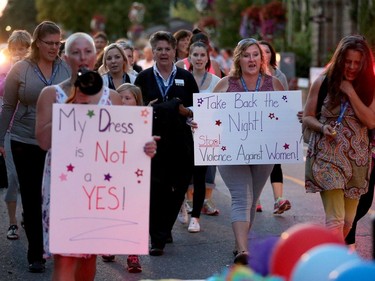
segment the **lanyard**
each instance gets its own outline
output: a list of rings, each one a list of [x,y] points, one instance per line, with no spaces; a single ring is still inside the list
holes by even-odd
[[[47,81],[37,64],[34,68],[34,70],[41,81],[47,86],[53,85],[52,84],[52,83],[57,73],[58,67],[55,66],[55,64],[53,64],[53,71],[51,76],[49,80]]]
[[[200,89],[203,85],[207,77],[207,70],[204,74],[204,75],[200,84],[200,88],[199,86]]]
[[[334,129],[338,128],[341,125],[344,114],[348,106],[349,102],[347,101],[343,104],[342,102],[340,105],[340,113],[338,118],[336,122],[335,121]]]
[[[259,73],[256,84],[255,92],[257,92],[259,89],[262,76],[260,73]],[[240,79],[243,87],[245,91],[245,92],[249,92],[249,91],[244,80],[242,76],[241,75]]]
[[[168,86],[165,86],[163,79],[158,73],[154,72],[155,77],[160,91],[162,93],[163,99],[164,101],[168,100],[168,96],[167,94],[169,90],[173,83],[174,79],[176,75],[176,72],[174,73],[169,77]]]

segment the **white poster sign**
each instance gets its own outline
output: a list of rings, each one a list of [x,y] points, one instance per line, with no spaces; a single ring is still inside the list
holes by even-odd
[[[50,244],[51,253],[124,254],[148,254],[149,218],[150,170],[151,165],[150,158],[143,152],[144,144],[152,139],[152,111],[151,107],[125,106],[107,106],[89,105],[55,104],[53,110],[52,152],[51,173]]]
[[[275,91],[275,92],[213,93],[194,94],[194,120],[199,125],[194,134],[195,165],[238,165],[261,164],[292,163],[303,162],[303,142],[301,138],[301,124],[297,117],[297,113],[301,108],[301,91]]]

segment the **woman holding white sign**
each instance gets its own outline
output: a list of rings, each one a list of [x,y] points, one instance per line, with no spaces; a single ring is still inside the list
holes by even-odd
[[[190,208],[191,216],[190,222],[188,228],[188,232],[195,233],[200,231],[200,227],[199,220],[202,208],[202,206],[206,214],[211,215],[218,215],[219,211],[215,207],[211,199],[213,189],[215,185],[216,166],[194,166],[193,177],[193,186],[189,186],[187,194],[186,206]],[[198,41],[190,45],[188,59],[190,63],[189,69],[192,73],[198,85],[200,93],[212,93],[214,88],[220,79],[218,76],[208,72],[210,68],[211,64],[209,48],[210,48],[205,42]],[[208,206],[212,206],[210,212],[208,212]]]
[[[50,151],[51,143],[52,115],[52,108],[54,103],[67,103],[90,104],[113,105],[122,105],[121,99],[117,92],[111,90],[107,87],[103,87],[103,83],[100,75],[88,69],[93,69],[96,59],[96,55],[94,42],[91,36],[85,33],[74,33],[66,40],[65,51],[65,60],[70,65],[72,72],[71,77],[56,86],[44,87],[37,104],[36,136],[39,144],[42,149]],[[94,280],[96,269],[96,255],[78,254],[54,254],[54,263],[53,280]],[[50,152],[46,160],[43,188],[43,211],[44,229],[46,253],[48,254],[49,203],[50,175]],[[156,143],[153,141],[146,144],[144,152],[152,157],[156,152]],[[83,80],[85,74],[91,75],[90,83],[84,83]]]
[[[232,209],[231,213],[232,227],[235,238],[235,263],[244,264],[248,264],[248,235],[255,216],[256,208],[256,203],[259,198],[263,188],[272,170],[274,165],[229,165],[218,166],[221,175],[231,194],[232,202]],[[221,79],[215,88],[213,92],[243,92],[274,91],[283,91],[284,89],[282,85],[278,79],[267,74],[267,63],[258,41],[252,38],[247,38],[240,41],[234,50],[233,65],[229,75]]]

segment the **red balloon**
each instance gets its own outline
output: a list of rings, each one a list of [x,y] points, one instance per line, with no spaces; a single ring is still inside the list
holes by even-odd
[[[273,275],[283,277],[286,281],[290,281],[291,274],[294,267],[302,255],[313,247],[327,243],[336,243],[341,245],[345,243],[341,238],[331,232],[323,226],[310,223],[303,223],[294,226],[282,233],[280,238],[274,248],[270,261],[270,273]]]

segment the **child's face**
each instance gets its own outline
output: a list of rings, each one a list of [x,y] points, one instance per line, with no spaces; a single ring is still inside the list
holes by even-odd
[[[138,105],[137,104],[137,102],[133,94],[133,93],[128,90],[123,90],[125,91],[120,92],[120,94],[122,101],[123,105],[134,106]]]
[[[11,46],[10,45],[9,51],[11,55],[12,58],[16,61],[17,61],[24,58],[28,53],[29,49],[27,46],[20,43],[16,43]]]

